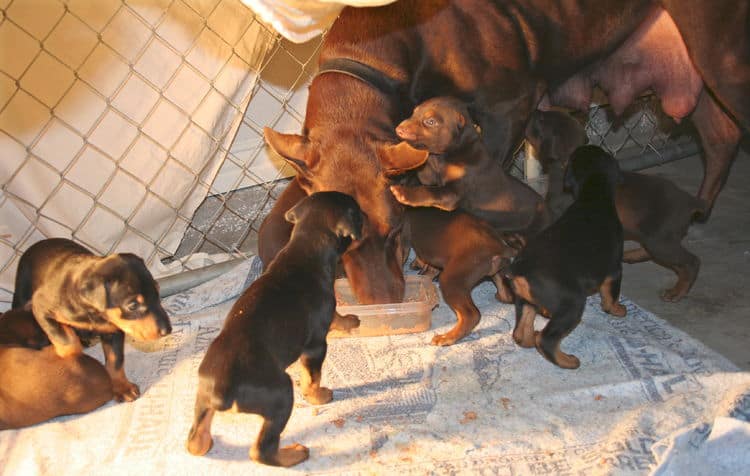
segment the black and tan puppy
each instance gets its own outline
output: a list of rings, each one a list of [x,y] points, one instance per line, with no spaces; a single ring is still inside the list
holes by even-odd
[[[577,326],[581,319],[587,296],[598,291],[601,296],[602,310],[619,317],[626,315],[626,309],[619,302],[623,248],[623,232],[614,204],[615,188],[621,177],[616,160],[597,146],[582,146],[573,153],[565,177],[565,184],[572,192],[575,200],[560,218],[539,234],[531,238],[505,274],[510,281],[515,296],[516,324],[513,333],[514,340],[523,347],[535,346],[544,357],[562,368],[577,368],[580,363],[577,357],[560,351],[560,341]],[[537,311],[551,320],[540,333],[534,333],[533,323]]]
[[[662,300],[674,302],[685,296],[696,280],[700,266],[699,258],[684,248],[682,242],[691,224],[708,212],[708,203],[682,190],[665,178],[621,170],[622,182],[616,187],[615,204],[623,228],[625,240],[638,242],[642,247],[624,252],[624,263],[635,263],[650,260],[673,271],[677,276],[677,281],[672,287],[661,291]],[[540,160],[550,172],[548,198],[551,210],[559,209],[559,205],[573,200],[569,195],[563,194],[562,179],[555,179],[555,170],[565,167],[571,152],[587,140],[581,123],[568,114],[560,111],[537,111],[532,117],[532,122],[526,130],[526,137],[537,151]]]
[[[509,258],[515,256],[517,251],[507,243],[508,238],[480,219],[461,211],[447,212],[429,207],[407,208],[407,221],[410,239],[419,263],[441,270],[438,278],[442,295],[445,301],[456,314],[458,322],[451,330],[444,334],[435,335],[431,344],[444,346],[451,345],[470,333],[480,321],[481,315],[471,296],[472,289],[484,278],[491,277],[497,288],[496,299],[508,303],[512,302],[512,296],[498,271],[509,264]]]
[[[403,121],[396,129],[397,135],[412,146],[429,151],[430,155],[427,162],[417,173],[421,185],[391,185],[391,191],[399,202],[414,207],[433,207],[448,211],[462,209],[485,220],[497,229],[513,231],[537,231],[545,226],[548,219],[543,198],[527,185],[504,171],[489,154],[482,143],[478,128],[474,124],[467,104],[453,97],[438,97],[426,101],[416,107],[411,117]]]
[[[115,397],[118,401],[132,401],[140,395],[139,387],[128,380],[124,371],[124,338],[126,334],[138,340],[153,340],[169,334],[172,330],[169,318],[161,305],[157,285],[141,258],[129,253],[115,254],[102,257],[92,254],[88,249],[68,239],[54,238],[40,241],[29,247],[20,259],[16,275],[13,308],[19,308],[30,304],[33,315],[53,345],[56,353],[61,357],[79,355],[82,351],[81,337],[96,335],[100,337],[105,358],[105,366],[111,378]]]
[[[112,384],[108,373],[101,363],[85,354],[63,358],[58,356],[29,310],[15,309],[0,316],[0,389],[0,430],[20,428],[43,422],[58,416],[85,413],[97,408],[113,398]]]
[[[350,196],[337,192],[320,192],[303,199],[286,213],[286,219],[294,224],[289,242],[269,264],[267,269],[240,297],[230,311],[221,332],[209,347],[199,369],[199,386],[196,399],[194,422],[188,437],[187,448],[193,455],[203,455],[213,446],[210,431],[213,416],[216,411],[234,411],[258,414],[263,417],[263,424],[257,440],[250,450],[250,458],[264,464],[289,467],[303,461],[309,457],[309,449],[299,444],[279,448],[280,434],[286,425],[293,407],[293,387],[286,368],[298,359],[302,365],[302,392],[306,400],[314,404],[322,404],[331,401],[332,390],[320,386],[321,369],[327,350],[326,336],[330,328],[351,329],[360,325],[356,316],[340,316],[335,313],[334,281],[337,261],[352,241],[361,238],[363,217],[357,204]]]

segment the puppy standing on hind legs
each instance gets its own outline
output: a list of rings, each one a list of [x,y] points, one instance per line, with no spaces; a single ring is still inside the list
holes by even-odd
[[[356,316],[340,316],[335,311],[334,281],[337,261],[352,241],[360,239],[363,219],[359,206],[350,196],[336,192],[323,192],[310,195],[287,212],[285,218],[294,225],[289,242],[268,265],[267,269],[240,297],[230,311],[221,332],[209,347],[199,369],[199,385],[196,400],[194,422],[188,437],[187,450],[194,455],[204,455],[212,447],[211,422],[215,412],[231,410],[261,415],[263,422],[259,436],[249,453],[250,458],[264,464],[289,467],[304,461],[309,455],[308,449],[300,444],[280,448],[280,435],[290,416],[293,406],[293,386],[286,368],[298,359],[302,365],[302,392],[306,400],[316,405],[331,401],[332,390],[320,386],[321,368],[327,351],[326,336],[330,328],[351,329],[360,325]]]
[[[560,367],[574,369],[580,365],[579,358],[560,351],[560,341],[580,323],[587,296],[598,291],[601,296],[602,310],[621,318],[627,311],[619,302],[623,248],[623,231],[614,204],[615,187],[621,179],[617,161],[599,147],[585,145],[574,152],[565,175],[565,185],[573,192],[574,202],[559,219],[539,234],[531,238],[505,273],[515,294],[516,324],[513,333],[514,340],[523,347],[536,347],[543,356]],[[533,323],[537,311],[551,320],[541,332],[534,332]]]

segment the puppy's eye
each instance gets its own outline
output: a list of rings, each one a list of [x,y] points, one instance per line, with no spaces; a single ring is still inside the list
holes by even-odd
[[[133,300],[126,304],[125,309],[126,311],[130,312],[134,312],[139,308],[140,304],[137,300]]]
[[[433,117],[432,117],[425,119],[423,122],[424,125],[428,127],[434,127],[438,125],[438,120]]]

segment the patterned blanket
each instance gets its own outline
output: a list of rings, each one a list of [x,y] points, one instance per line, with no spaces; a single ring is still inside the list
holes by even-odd
[[[308,474],[649,474],[702,474],[738,474],[750,466],[750,376],[685,334],[624,298],[629,314],[620,320],[601,312],[597,298],[590,298],[580,326],[562,342],[563,349],[581,359],[579,370],[561,370],[545,360],[533,349],[521,349],[511,340],[514,307],[496,302],[490,282],[476,287],[473,296],[484,316],[472,336],[449,348],[429,345],[433,333],[446,331],[456,318],[443,302],[434,312],[432,330],[420,334],[331,340],[322,382],[334,389],[334,400],[325,406],[309,406],[297,392],[294,411],[282,437],[282,445],[298,442],[310,447],[311,459],[293,469]],[[149,345],[133,342],[127,346],[126,371],[144,395],[134,403],[110,403],[88,415],[64,417],[25,430],[0,432],[0,474],[185,475],[267,474],[280,471],[249,462],[247,452],[259,429],[259,416],[218,413],[213,423],[214,447],[205,457],[192,457],[184,448],[192,418],[198,369],[206,348],[218,332],[233,300],[259,273],[259,261],[249,260],[225,275],[164,301],[172,318],[174,333]],[[296,364],[288,370],[296,381],[299,374]],[[87,351],[100,358],[99,347]],[[537,317],[537,328],[545,324]]]

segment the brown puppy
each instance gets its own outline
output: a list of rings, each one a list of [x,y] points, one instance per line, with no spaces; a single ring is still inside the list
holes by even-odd
[[[61,357],[79,355],[82,350],[81,337],[91,333],[100,336],[105,358],[105,366],[110,375],[116,400],[132,401],[140,395],[139,387],[128,380],[123,367],[125,333],[139,340],[153,340],[169,334],[171,330],[170,321],[160,302],[157,285],[141,258],[129,253],[116,254],[102,257],[96,256],[87,249],[67,239],[54,238],[40,241],[29,247],[20,259],[16,276],[13,307],[19,308],[30,304],[35,318],[53,345],[56,353]]]
[[[627,310],[618,302],[620,290],[623,247],[623,233],[614,205],[615,187],[620,175],[616,160],[596,146],[582,146],[574,152],[565,177],[566,186],[573,192],[575,200],[560,218],[536,236],[532,237],[505,274],[510,281],[515,296],[516,324],[513,334],[514,340],[523,347],[535,346],[544,357],[563,368],[577,368],[580,363],[577,357],[560,351],[560,341],[577,326],[581,319],[587,296],[598,291],[601,296],[602,310],[622,318]],[[551,319],[541,333],[535,333],[533,327],[536,310]]]
[[[498,271],[509,264],[509,259],[517,254],[516,250],[507,244],[506,238],[487,223],[467,213],[460,211],[447,212],[433,208],[407,208],[407,222],[412,245],[419,261],[423,264],[442,270],[439,275],[440,290],[445,301],[456,314],[458,322],[449,332],[433,336],[432,344],[444,346],[453,344],[471,332],[480,321],[481,315],[471,297],[471,291],[481,280],[487,277],[491,278],[497,287],[497,299],[503,302],[510,303],[513,297]]]
[[[624,239],[638,242],[642,248],[625,251],[624,262],[633,263],[651,260],[674,271],[678,278],[673,287],[663,290],[661,296],[663,300],[674,302],[685,296],[697,277],[700,266],[699,258],[685,249],[681,244],[691,224],[708,211],[708,203],[685,192],[668,180],[658,176],[622,171],[622,182],[616,186],[615,204],[624,232]],[[557,205],[549,204],[553,209],[572,200],[570,195],[562,193],[562,179],[555,179],[553,173],[556,169],[564,168],[572,151],[586,140],[585,132],[579,122],[568,114],[558,111],[537,111],[527,129],[527,139],[538,152],[539,158],[550,169],[548,201],[553,199]]]
[[[36,321],[30,311],[19,309],[10,310],[0,316],[0,345],[5,346],[11,346],[28,347],[38,350],[51,344],[47,336]]]
[[[352,329],[360,324],[355,316],[340,316],[335,313],[334,281],[337,261],[352,241],[361,237],[363,219],[359,206],[350,196],[336,192],[321,192],[310,195],[286,213],[286,217],[294,226],[289,242],[269,264],[267,269],[240,297],[231,309],[221,332],[209,347],[199,369],[199,386],[196,399],[194,423],[188,436],[187,449],[194,455],[204,455],[212,446],[210,428],[214,412],[231,410],[262,415],[264,422],[258,438],[250,451],[250,458],[261,463],[286,467],[295,465],[308,458],[309,450],[300,444],[279,448],[280,434],[286,425],[294,404],[292,382],[285,369],[299,358],[303,368],[302,393],[312,404],[322,404],[331,401],[332,390],[320,386],[321,368],[327,351],[326,336],[332,324],[341,329]]]
[[[0,402],[0,430],[20,428],[36,424],[58,416],[89,412],[112,399],[113,395],[110,377],[102,364],[85,354],[64,358],[58,357],[48,340],[40,349],[25,347],[30,342],[37,346],[47,340],[45,335],[28,310],[15,309],[7,312],[0,317]]]
[[[429,163],[417,174],[422,186],[392,185],[391,190],[399,202],[415,207],[434,207],[448,211],[460,208],[485,220],[498,229],[520,231],[537,231],[545,226],[547,219],[547,211],[542,197],[524,183],[504,171],[488,153],[481,140],[478,128],[474,123],[467,105],[458,99],[449,97],[438,97],[426,101],[415,108],[411,117],[400,123],[396,130],[397,135],[414,147],[425,149],[430,152]]]

